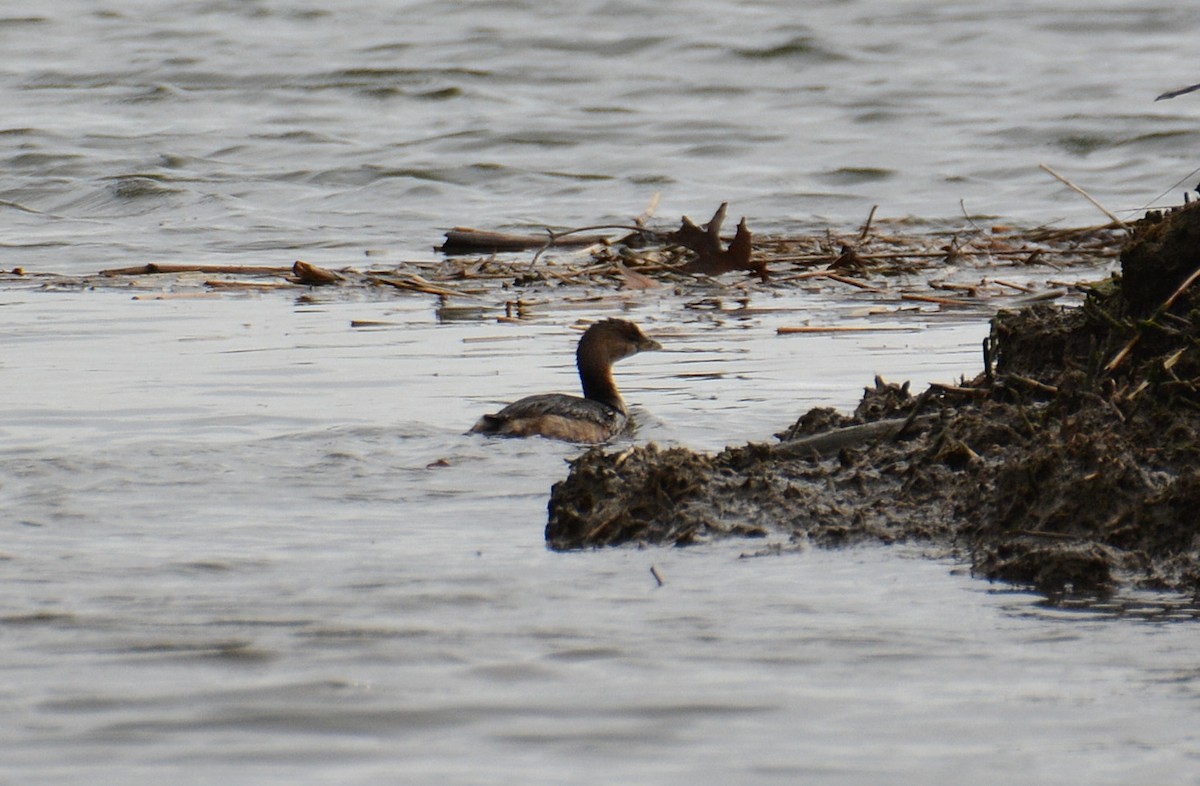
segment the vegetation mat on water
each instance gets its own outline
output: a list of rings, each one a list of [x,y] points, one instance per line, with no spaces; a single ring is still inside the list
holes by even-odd
[[[344,297],[435,297],[447,308],[468,307],[482,318],[529,319],[540,305],[599,296],[619,290],[630,296],[664,294],[735,299],[800,289],[877,301],[881,310],[953,309],[988,313],[1032,300],[1052,300],[1074,294],[1079,271],[1116,259],[1123,233],[1114,225],[1070,229],[981,226],[969,219],[959,226],[934,228],[909,220],[868,220],[855,232],[826,231],[762,237],[753,235],[743,217],[733,237],[720,236],[726,208],[723,204],[703,228],[683,217],[677,229],[647,229],[642,218],[612,236],[563,231],[538,237],[457,228],[447,232],[446,253],[432,260],[324,268],[300,260],[288,265],[143,264],[82,275],[68,275],[12,269],[0,272],[0,287],[36,288],[49,291],[90,289],[128,291],[137,299],[216,297],[275,291],[325,299]]]

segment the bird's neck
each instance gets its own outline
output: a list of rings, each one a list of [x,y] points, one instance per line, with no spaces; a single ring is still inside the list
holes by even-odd
[[[626,411],[624,402],[614,382],[610,365],[606,363],[593,364],[586,362],[588,358],[580,358],[579,371],[584,397],[607,405],[623,413]]]

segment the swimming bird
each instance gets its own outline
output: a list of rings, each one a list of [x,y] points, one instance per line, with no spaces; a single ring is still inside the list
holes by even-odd
[[[592,325],[582,336],[576,349],[576,361],[584,397],[554,393],[529,396],[508,405],[496,413],[484,415],[472,428],[472,432],[516,437],[541,436],[574,442],[593,443],[603,442],[622,432],[628,424],[628,411],[612,377],[612,364],[639,352],[663,349],[659,343],[647,337],[635,323],[619,319],[606,319]]]

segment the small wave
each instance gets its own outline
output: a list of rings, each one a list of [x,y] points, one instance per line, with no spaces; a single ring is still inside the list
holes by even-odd
[[[249,139],[279,142],[310,144],[347,144],[344,139],[306,129],[300,129],[274,133],[249,134]],[[235,148],[230,151],[220,151],[223,153],[236,151],[240,148]]]
[[[1094,152],[1114,145],[1114,140],[1110,137],[1101,135],[1081,134],[1070,134],[1057,139],[1057,145],[1067,152],[1077,155],[1084,156]]]
[[[436,89],[414,94],[414,97],[426,100],[445,100],[460,97],[465,94],[463,90],[457,87],[450,87],[446,88]]]
[[[637,54],[669,42],[670,39],[660,36],[643,36],[639,37],[619,37],[614,39],[588,40],[553,38],[544,38],[532,40],[524,43],[532,50],[567,51],[577,54],[592,54],[607,57],[627,56]]]
[[[456,185],[470,185],[487,179],[494,175],[481,176],[480,172],[486,170],[490,172],[494,169],[485,165],[469,167],[427,167],[407,167],[395,168],[372,165],[367,165],[362,167],[329,169],[317,172],[300,172],[291,178],[324,185],[365,186],[379,181],[394,180],[409,180]]]
[[[161,182],[163,178],[153,175],[132,174],[101,179],[102,186],[85,191],[77,189],[71,193],[66,201],[51,206],[47,212],[78,218],[119,215],[126,216],[142,214],[159,209],[170,198],[182,193],[182,189],[173,188]]]
[[[852,185],[882,181],[895,176],[895,171],[887,168],[865,167],[842,167],[821,173],[820,176],[822,180],[833,185]]]
[[[781,44],[761,48],[735,49],[734,53],[743,59],[756,60],[786,60],[797,59],[820,62],[836,62],[850,59],[847,55],[825,48],[808,35],[798,35]]]
[[[1118,145],[1135,147],[1142,149],[1153,149],[1168,152],[1194,150],[1196,146],[1196,138],[1200,135],[1197,131],[1190,129],[1179,129],[1177,130],[1154,132],[1143,134],[1122,140]]]
[[[611,175],[596,173],[568,172],[548,170],[539,173],[549,177],[587,182],[592,181],[607,181],[617,179]]]
[[[10,170],[25,170],[43,174],[56,171],[61,167],[83,161],[83,157],[75,154],[32,152],[26,152],[11,157],[5,161],[6,168]]]
[[[0,200],[0,207],[18,210],[19,211],[34,214],[40,214],[41,211],[28,207],[17,202],[6,200]]]
[[[134,92],[120,99],[120,103],[134,104],[159,102],[179,99],[185,97],[185,92],[171,85],[165,84],[157,84],[139,88]]]
[[[124,201],[139,200],[149,198],[156,198],[177,193],[179,191],[163,184],[163,178],[153,175],[125,175],[114,178],[108,187],[111,194],[118,199]]]
[[[488,70],[465,68],[426,69],[420,68],[350,68],[306,76],[292,77],[288,80],[292,85],[310,89],[397,89],[403,87],[426,87],[434,83],[467,79],[488,79],[492,74]]]

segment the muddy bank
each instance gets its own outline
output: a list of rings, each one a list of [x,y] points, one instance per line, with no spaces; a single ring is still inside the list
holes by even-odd
[[[1200,441],[1200,285],[1192,286],[1200,266],[1200,207],[1194,204],[1165,215],[1151,214],[1140,222],[1122,252],[1122,274],[1090,290],[1082,306],[1068,309],[1045,305],[996,316],[977,379],[958,385],[935,385],[916,395],[905,387],[876,380],[852,415],[817,408],[805,414],[771,443],[730,447],[714,455],[652,445],[616,452],[594,449],[577,459],[551,493],[546,539],[557,550],[631,543],[690,544],[727,536],[760,539],[770,549],[810,544],[833,547],[865,542],[917,541],[962,552],[981,576],[1032,585],[1049,592],[1100,589],[1124,582],[1153,587],[1200,590],[1200,476],[1196,459]]]

